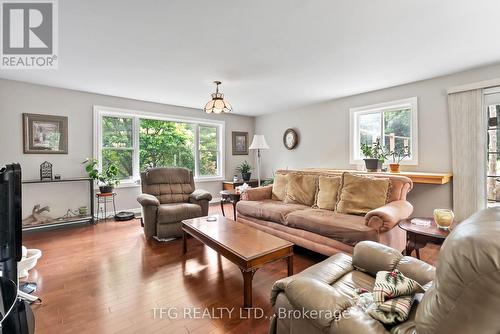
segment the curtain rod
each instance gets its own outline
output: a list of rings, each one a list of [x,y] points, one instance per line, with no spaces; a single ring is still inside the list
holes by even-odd
[[[447,89],[447,94],[449,94],[461,92],[471,90],[488,88],[498,86],[500,86],[500,78],[494,78],[496,79],[492,79],[473,83],[458,86],[452,87]]]

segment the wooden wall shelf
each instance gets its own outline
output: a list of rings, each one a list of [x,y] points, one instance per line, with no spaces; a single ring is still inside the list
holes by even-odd
[[[308,168],[304,170],[311,171],[315,171],[319,172],[324,171],[329,172],[351,172],[360,174],[364,174],[397,175],[405,176],[409,178],[416,184],[433,184],[442,185],[448,183],[452,180],[452,173],[449,172],[445,173],[438,173],[416,172],[406,172],[404,171],[399,173],[381,172],[370,172],[355,170],[342,170],[338,169],[318,168]]]

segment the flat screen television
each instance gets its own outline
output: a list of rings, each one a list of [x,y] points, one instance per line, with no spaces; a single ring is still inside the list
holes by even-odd
[[[34,315],[28,303],[17,298],[18,281],[17,262],[21,260],[22,256],[22,198],[21,169],[19,164],[10,164],[0,169],[0,263],[2,274],[0,281],[0,334],[30,334],[34,333]]]
[[[0,169],[0,262],[2,266],[2,276],[11,280],[17,284],[17,262],[21,260],[22,254],[22,199],[21,168],[19,164],[10,164]]]

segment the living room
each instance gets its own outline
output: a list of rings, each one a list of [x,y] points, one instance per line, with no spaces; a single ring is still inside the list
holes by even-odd
[[[499,306],[500,252],[499,171],[500,47],[493,42],[500,31],[497,15],[500,4],[490,0],[457,3],[450,1],[338,1],[210,2],[170,1],[165,3],[102,1],[69,2],[45,0],[27,2],[2,0],[2,60],[0,70],[0,168],[0,186],[2,297],[0,312],[0,333],[155,333],[322,333],[499,333],[500,325],[495,313]]]

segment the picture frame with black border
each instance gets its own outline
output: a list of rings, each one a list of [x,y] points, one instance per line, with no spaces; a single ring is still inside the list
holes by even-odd
[[[28,154],[68,154],[68,117],[61,116],[23,113],[23,153]]]
[[[249,148],[248,139],[248,132],[237,131],[233,131],[232,134],[232,154],[235,155],[248,155],[248,146]]]

